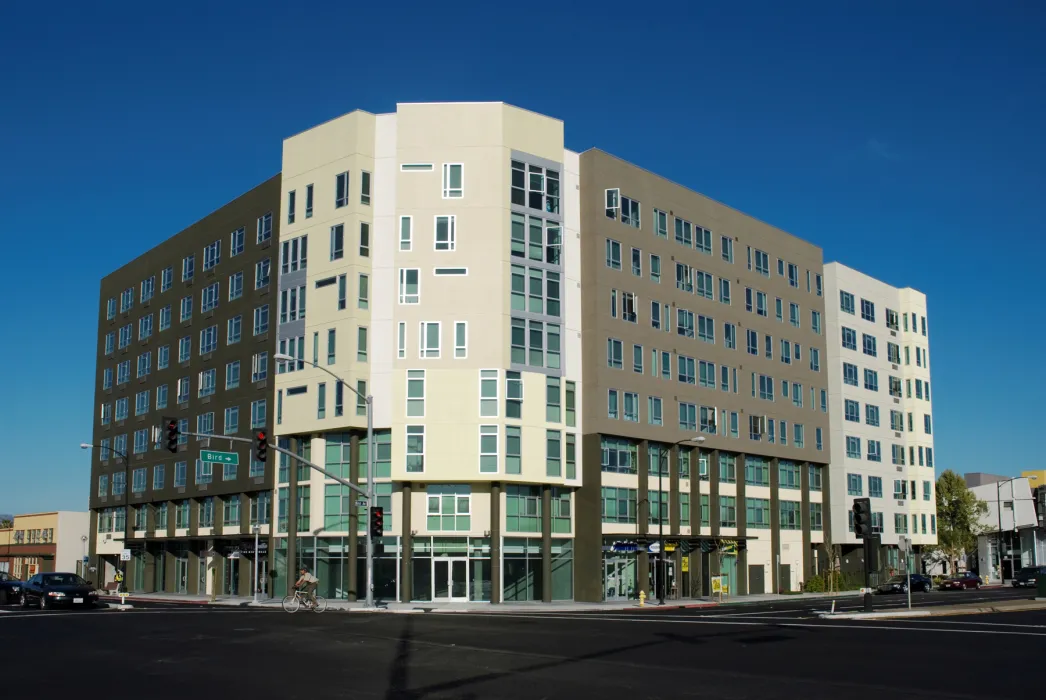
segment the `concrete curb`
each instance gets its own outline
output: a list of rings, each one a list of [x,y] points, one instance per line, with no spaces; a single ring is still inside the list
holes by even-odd
[[[867,613],[839,613],[833,614],[829,612],[819,613],[818,618],[825,619],[856,620],[867,619],[912,618],[953,616],[1046,610],[1046,599],[1037,599],[1022,604],[1008,605],[945,606],[926,609],[901,609]]]

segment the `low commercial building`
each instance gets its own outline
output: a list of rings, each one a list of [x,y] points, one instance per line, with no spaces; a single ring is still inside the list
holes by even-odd
[[[1027,476],[1009,478],[995,475],[981,475],[990,478],[976,479],[981,484],[968,488],[976,497],[987,505],[987,511],[979,520],[982,530],[977,539],[976,570],[988,583],[1002,583],[1010,580],[1021,567],[1046,564],[1046,534],[1042,526],[1035,487],[1038,474],[1033,473]]]
[[[12,519],[12,527],[0,529],[0,570],[23,580],[42,572],[64,572],[83,573],[83,559],[87,552],[89,525],[89,512],[56,511],[42,513],[15,515]]]

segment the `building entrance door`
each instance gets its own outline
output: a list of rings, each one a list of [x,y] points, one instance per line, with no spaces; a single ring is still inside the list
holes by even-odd
[[[224,574],[224,594],[230,596],[235,596],[239,595],[239,583],[240,557],[226,557],[224,560],[225,569]]]
[[[175,593],[187,594],[188,590],[188,559],[179,557],[175,559]]]
[[[613,558],[604,560],[604,597],[606,601],[623,600],[632,597],[632,593],[634,575],[630,576],[629,561],[623,558]]]
[[[433,600],[452,601],[468,601],[468,558],[433,558]]]

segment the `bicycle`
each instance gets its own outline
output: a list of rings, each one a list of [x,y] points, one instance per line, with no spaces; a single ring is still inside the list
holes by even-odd
[[[282,607],[285,612],[290,613],[295,613],[303,606],[318,613],[324,612],[327,608],[327,601],[324,597],[317,595],[315,607],[309,600],[305,592],[301,590],[296,590],[293,594],[285,597],[282,602]]]

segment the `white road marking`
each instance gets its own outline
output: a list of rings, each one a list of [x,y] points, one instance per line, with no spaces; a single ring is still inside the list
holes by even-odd
[[[78,611],[47,613],[32,612],[26,613],[17,612],[3,619],[22,619],[26,618],[49,619],[58,619],[81,618],[90,619],[119,617],[129,615],[162,614],[176,614],[180,615],[201,614],[244,614],[268,612],[274,611],[253,609],[191,610],[185,610],[173,609],[135,609],[109,612],[101,610],[89,611]]]
[[[944,620],[922,618],[918,619],[904,619],[899,618],[891,620],[893,622],[916,623],[945,624],[950,625],[969,625],[1022,628],[1027,628],[1046,629],[1046,625],[1023,624],[1009,623],[984,622],[970,621]]]
[[[720,613],[708,615],[700,615],[700,617],[707,618],[736,617],[743,616],[759,616],[768,617],[776,615],[788,615],[805,614],[804,610],[783,610],[781,611],[759,611],[751,612],[729,613]]]
[[[766,622],[731,620],[704,620],[699,618],[683,619],[667,619],[663,616],[653,618],[647,617],[588,615],[584,616],[554,615],[543,615],[542,618],[577,621],[592,620],[619,622],[707,625],[763,627],[828,628],[902,631],[911,632],[936,632],[956,634],[988,634],[1018,636],[1046,637],[1046,632],[1025,632],[989,629],[969,629],[898,626],[860,622],[845,624],[829,621],[818,623],[805,623],[780,621]],[[443,613],[447,615],[457,615],[513,618],[533,620],[534,616],[507,614],[461,613]]]

